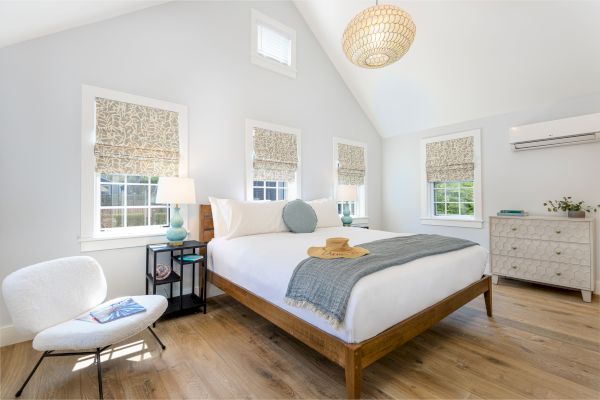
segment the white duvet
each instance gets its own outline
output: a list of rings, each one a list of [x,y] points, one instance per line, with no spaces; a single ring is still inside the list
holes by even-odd
[[[399,266],[391,267],[362,278],[352,290],[344,322],[336,329],[323,318],[309,310],[290,306],[285,303],[284,298],[291,275],[299,262],[307,257],[306,250],[312,246],[323,246],[328,237],[346,237],[350,239],[350,246],[381,239],[407,235],[359,228],[332,227],[317,229],[314,233],[300,234],[285,232],[246,236],[229,239],[213,239],[208,246],[209,269],[277,306],[286,310],[322,330],[350,343],[357,343],[370,338],[480,279],[484,271],[488,257],[487,251],[478,245],[448,253],[426,257]]]

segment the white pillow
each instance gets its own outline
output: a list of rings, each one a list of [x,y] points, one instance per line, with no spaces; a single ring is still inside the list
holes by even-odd
[[[226,209],[225,210],[226,205],[225,203],[227,199],[222,199],[213,197],[209,197],[213,219],[214,238],[219,238],[227,235],[228,231],[228,222],[226,216],[228,213]]]
[[[332,199],[323,198],[307,202],[314,209],[317,216],[317,228],[332,227],[336,227],[343,226],[341,219],[337,211],[337,202]]]
[[[226,213],[225,217],[228,222],[228,232],[224,237],[229,239],[242,236],[278,232],[284,232],[288,230],[283,220],[283,209],[287,202],[285,201],[271,201],[255,202],[251,201],[247,202],[232,200],[225,200]]]

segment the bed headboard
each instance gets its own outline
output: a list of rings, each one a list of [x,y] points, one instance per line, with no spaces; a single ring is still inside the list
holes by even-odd
[[[207,243],[214,238],[214,229],[212,213],[211,206],[208,204],[201,204],[199,207],[199,241]]]

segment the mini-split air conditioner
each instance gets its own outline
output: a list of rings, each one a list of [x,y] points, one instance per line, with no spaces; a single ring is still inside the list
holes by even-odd
[[[509,139],[512,149],[516,151],[538,149],[549,147],[582,144],[600,141],[600,113],[586,115],[520,126],[510,128]]]

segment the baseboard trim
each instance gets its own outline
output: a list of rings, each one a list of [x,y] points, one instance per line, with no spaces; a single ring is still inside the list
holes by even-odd
[[[13,325],[7,325],[0,328],[0,347],[6,346],[17,343],[23,342],[32,339],[32,336],[26,333],[16,330]]]

